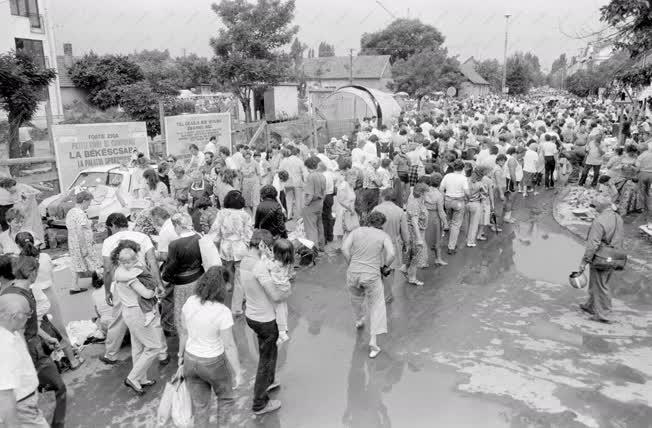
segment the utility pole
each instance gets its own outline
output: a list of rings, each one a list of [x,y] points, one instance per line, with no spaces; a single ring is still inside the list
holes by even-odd
[[[349,56],[349,82],[352,86],[353,82],[353,53],[354,49],[350,49]]]
[[[508,38],[508,27],[509,19],[511,15],[507,13],[503,16],[505,16],[505,28],[504,51],[503,69],[502,84],[502,93],[505,94],[506,92],[506,86],[507,64],[507,60]]]

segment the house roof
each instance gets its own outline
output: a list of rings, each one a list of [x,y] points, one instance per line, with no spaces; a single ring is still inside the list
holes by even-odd
[[[348,79],[350,76],[350,59],[348,56],[336,57],[326,57],[308,58],[303,60],[303,71],[308,79]],[[353,57],[353,79],[380,79],[391,66],[389,62],[390,55],[362,55]]]
[[[56,58],[57,62],[57,66],[59,82],[59,88],[74,88],[75,86],[70,77],[68,73],[68,68],[65,64],[65,56],[57,56]]]
[[[460,65],[460,71],[471,83],[479,85],[490,85],[480,74],[478,74],[474,67],[474,62],[471,58],[464,63]]]

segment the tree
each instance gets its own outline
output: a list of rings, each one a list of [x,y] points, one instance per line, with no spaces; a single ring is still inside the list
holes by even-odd
[[[532,86],[533,81],[531,73],[531,64],[527,61],[522,53],[516,53],[508,58],[506,65],[507,69],[506,76],[506,85],[509,89],[509,94],[516,95],[526,94]]]
[[[180,71],[181,77],[181,88],[190,89],[195,88],[202,84],[211,84],[212,87],[217,89],[221,86],[216,78],[215,72],[211,63],[207,58],[192,53],[186,56],[176,58],[175,61]]]
[[[335,56],[335,50],[334,46],[329,44],[325,42],[320,42],[320,43],[318,47],[318,57],[331,57]]]
[[[215,53],[216,70],[219,77],[229,85],[242,104],[247,121],[251,121],[250,99],[254,88],[276,83],[289,75],[291,58],[278,50],[289,43],[298,31],[298,27],[291,25],[294,16],[295,4],[294,0],[257,0],[257,4],[252,4],[245,0],[223,0],[218,4],[213,4],[212,9],[220,18],[225,27],[219,30],[218,36],[211,39],[210,43]]]
[[[390,61],[392,65],[399,59],[406,60],[409,56],[426,49],[436,49],[442,45],[444,41],[444,37],[441,32],[434,27],[423,23],[417,19],[396,19],[386,28],[380,31],[373,33],[366,33],[362,35],[361,42],[361,51],[360,55],[390,55]]]
[[[104,110],[110,107],[119,105],[120,97],[117,87],[142,81],[145,77],[140,67],[126,56],[122,55],[109,55],[99,56],[92,52],[83,56],[80,60],[76,61],[68,71],[71,79],[77,88],[85,89],[88,93],[88,100],[90,104]]]
[[[601,20],[613,28],[614,32],[608,38],[613,42],[616,49],[622,49],[628,51],[633,59],[646,53],[652,48],[652,3],[648,0],[611,0],[608,4],[600,7]]]
[[[298,38],[295,38],[291,46],[290,51],[290,55],[294,64],[296,70],[299,68],[303,60],[303,54],[307,47],[307,46],[301,43]]]
[[[605,88],[608,94],[615,87],[614,83],[619,80],[622,81],[624,75],[633,71],[632,62],[634,61],[630,59],[627,51],[620,51],[614,53],[609,59],[597,65],[591,66],[585,70],[581,70],[568,77],[566,87],[571,93],[581,97],[598,94],[599,88]]]
[[[564,81],[566,78],[567,61],[566,54],[562,53],[558,58],[553,61],[550,72],[547,78],[547,81],[550,86],[556,88],[562,88],[564,85]]]
[[[652,2],[648,0],[611,0],[608,4],[600,8],[601,20],[606,23],[613,29],[613,33],[606,38],[614,44],[615,49],[626,51],[634,61],[629,69],[621,71],[617,77],[620,82],[632,86],[644,86],[652,83],[652,63],[644,58],[652,53]]]
[[[19,136],[19,129],[22,124],[31,120],[38,107],[38,103],[43,99],[43,92],[56,76],[55,70],[41,67],[26,53],[11,51],[0,55],[0,107],[7,112],[9,127],[9,158],[17,158],[21,156]]]
[[[459,63],[456,58],[448,57],[446,48],[441,47],[424,50],[411,56],[405,60],[399,59],[392,67],[392,73],[393,81],[387,86],[394,92],[403,91],[416,98],[420,110],[423,97],[433,92],[446,90],[450,86],[457,87],[465,79],[459,70]]]
[[[476,67],[476,71],[486,80],[490,83],[492,91],[493,90],[501,93],[502,87],[502,73],[503,68],[499,61],[495,59],[488,59],[481,61],[477,62]]]
[[[129,55],[129,59],[139,66],[145,78],[149,83],[155,92],[163,94],[176,95],[183,86],[183,75],[181,70],[176,61],[172,59],[167,49],[163,51],[155,50],[145,50]]]

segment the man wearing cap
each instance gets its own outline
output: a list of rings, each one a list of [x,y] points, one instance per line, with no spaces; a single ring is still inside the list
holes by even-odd
[[[605,195],[598,195],[594,202],[595,209],[599,213],[592,223],[587,239],[585,252],[579,267],[580,272],[584,271],[587,264],[591,265],[588,291],[589,297],[586,303],[580,305],[581,309],[591,315],[592,320],[606,323],[610,322],[609,315],[612,306],[610,292],[607,284],[614,269],[600,270],[596,269],[593,264],[594,256],[601,246],[608,245],[616,249],[623,249],[623,221],[621,217],[614,209],[611,199]]]

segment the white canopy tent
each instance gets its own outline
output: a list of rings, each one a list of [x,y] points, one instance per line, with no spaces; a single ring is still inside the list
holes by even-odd
[[[327,120],[336,120],[359,119],[376,116],[379,124],[391,125],[394,120],[398,117],[401,111],[401,107],[394,98],[393,94],[366,87],[353,85],[354,86],[345,86],[336,90],[323,100],[318,109],[322,116]]]

